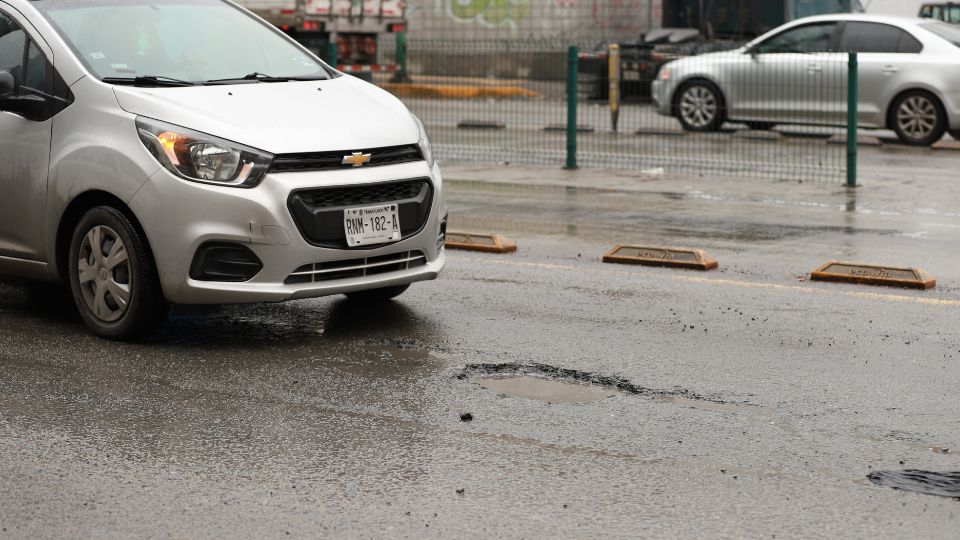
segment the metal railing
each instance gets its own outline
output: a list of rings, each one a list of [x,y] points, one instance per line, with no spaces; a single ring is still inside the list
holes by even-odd
[[[548,40],[491,42],[410,42],[406,51],[410,61],[404,70],[411,82],[392,82],[384,77],[377,82],[401,98],[426,124],[440,159],[536,163],[570,167],[579,166],[634,169],[657,173],[739,176],[855,183],[856,119],[848,102],[856,93],[856,58],[845,53],[752,55],[741,50],[686,57],[670,63],[610,47],[586,49]]]

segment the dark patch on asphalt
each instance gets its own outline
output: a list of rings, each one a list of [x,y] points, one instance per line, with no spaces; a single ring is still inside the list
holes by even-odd
[[[531,364],[527,365],[512,363],[503,364],[468,364],[458,376],[459,379],[478,378],[493,378],[511,376],[529,376],[576,383],[582,385],[589,385],[622,393],[657,398],[674,396],[692,400],[719,404],[727,404],[732,403],[715,396],[704,396],[689,390],[677,387],[670,389],[657,389],[641,386],[619,376],[598,374],[556,367],[544,364]]]
[[[899,490],[950,498],[960,501],[960,472],[937,472],[918,470],[903,470],[901,471],[875,471],[868,475],[869,480],[875,484]]]

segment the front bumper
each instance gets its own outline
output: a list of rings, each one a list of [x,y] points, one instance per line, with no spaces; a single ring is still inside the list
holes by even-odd
[[[200,184],[176,178],[164,169],[156,173],[131,200],[130,207],[142,224],[154,255],[162,288],[168,301],[179,304],[206,304],[274,302],[331,295],[435,279],[445,264],[445,254],[438,240],[442,220],[446,214],[441,174],[437,166],[430,170],[424,161],[398,165],[319,172],[273,173],[266,176],[259,186],[249,190]],[[371,249],[344,249],[317,247],[306,241],[295,223],[287,204],[291,192],[302,189],[375,183],[426,177],[432,181],[434,193],[426,223],[420,232],[396,243]],[[191,262],[198,248],[207,241],[244,244],[263,262],[263,269],[250,281],[239,283],[201,281],[189,278]],[[302,266],[366,258],[372,259],[410,251],[423,253],[426,260],[424,265],[384,273],[309,283],[288,283],[290,276]]]
[[[672,107],[670,101],[670,85],[668,81],[664,81],[656,78],[651,84],[651,95],[655,110],[659,114],[668,116],[672,115]]]

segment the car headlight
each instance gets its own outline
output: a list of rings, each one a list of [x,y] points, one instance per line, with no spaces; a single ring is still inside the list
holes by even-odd
[[[423,156],[428,165],[428,167],[432,169],[435,163],[435,160],[432,151],[432,147],[423,124],[421,120],[415,115],[411,115],[417,124],[419,131],[419,139],[417,144],[420,149]]]
[[[265,152],[229,141],[173,125],[145,118],[137,118],[136,125],[140,139],[153,156],[168,170],[183,179],[208,184],[247,188],[255,187],[264,177],[272,162],[274,156]]]
[[[660,71],[657,78],[662,81],[669,81],[671,76],[670,69],[666,67],[662,67]]]

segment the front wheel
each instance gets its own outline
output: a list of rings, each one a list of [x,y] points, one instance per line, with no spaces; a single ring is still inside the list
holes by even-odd
[[[900,96],[894,103],[892,109],[892,127],[901,141],[907,144],[919,146],[928,146],[941,139],[946,131],[947,123],[946,114],[939,100],[930,93],[923,91],[911,91]]]
[[[108,339],[125,340],[135,338],[150,330],[167,315],[169,308],[163,297],[155,267],[142,234],[124,214],[113,207],[101,206],[89,210],[81,219],[74,231],[69,254],[69,281],[75,303],[85,324],[94,334]]]
[[[345,294],[348,299],[352,301],[364,303],[369,303],[386,302],[404,293],[411,285],[403,285],[366,290],[353,292]]]
[[[683,128],[689,131],[719,131],[725,119],[725,104],[724,99],[718,87],[709,81],[698,80],[684,84],[678,92],[675,105],[675,113]]]

